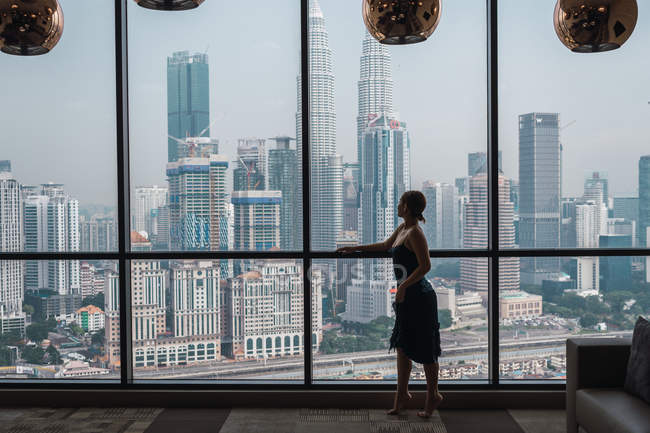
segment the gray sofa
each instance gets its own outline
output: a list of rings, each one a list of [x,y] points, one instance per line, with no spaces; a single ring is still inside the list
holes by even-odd
[[[569,338],[567,342],[567,398],[566,402],[567,424],[567,433],[576,433],[580,427],[589,433],[650,433],[650,405],[623,390],[632,340],[608,338]]]

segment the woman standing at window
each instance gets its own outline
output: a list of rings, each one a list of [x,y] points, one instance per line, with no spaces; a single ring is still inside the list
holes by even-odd
[[[337,253],[351,253],[357,251],[391,251],[398,286],[393,307],[396,316],[393,330],[390,340],[390,349],[396,348],[397,354],[397,388],[393,407],[387,414],[396,415],[411,398],[408,386],[413,361],[423,364],[427,383],[426,401],[424,410],[418,412],[418,416],[429,418],[443,400],[438,388],[438,358],[441,353],[439,325],[437,307],[437,299],[434,289],[424,277],[431,268],[427,241],[418,221],[426,222],[422,214],[426,206],[426,199],[420,191],[407,191],[402,195],[398,207],[398,216],[405,220],[389,238],[382,242],[374,244],[340,248]]]

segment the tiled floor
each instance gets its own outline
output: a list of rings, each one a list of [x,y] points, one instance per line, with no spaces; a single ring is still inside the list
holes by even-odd
[[[431,419],[425,420],[416,416],[415,411],[407,411],[398,417],[386,415],[384,410],[300,409],[172,409],[150,408],[61,408],[57,409],[41,408],[0,408],[0,432],[29,433],[33,432],[56,433],[79,432],[123,433],[180,432],[200,433],[207,432],[234,433],[432,433],[464,433],[469,432],[492,433],[559,433],[565,431],[565,411],[531,410],[490,411],[464,410],[444,410],[435,413]]]

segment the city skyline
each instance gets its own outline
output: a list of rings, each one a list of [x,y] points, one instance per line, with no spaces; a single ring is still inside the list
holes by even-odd
[[[625,100],[634,88],[650,87],[643,66],[649,61],[639,55],[649,35],[643,14],[633,36],[621,50],[590,56],[573,55],[560,45],[546,20],[533,21],[528,32],[518,38],[502,38],[502,90],[514,95],[529,82],[557,84],[551,93],[546,86],[527,88],[525,101],[513,96],[501,97],[500,113],[505,175],[516,179],[516,115],[534,110],[560,112],[562,125],[578,121],[562,132],[567,167],[572,168],[564,177],[566,195],[578,195],[586,171],[609,170],[614,195],[636,194],[637,161],[650,135],[643,125],[650,114],[645,101]],[[165,59],[177,50],[207,52],[212,59],[219,58],[218,52],[234,61],[232,70],[210,69],[211,120],[218,120],[213,135],[224,143],[224,153],[233,158],[237,139],[243,136],[267,137],[282,134],[293,135],[295,108],[295,74],[299,66],[298,12],[289,1],[274,5],[287,13],[277,16],[282,25],[264,43],[251,36],[241,42],[242,53],[214,41],[214,29],[206,36],[199,33],[200,26],[181,35],[165,35],[153,22],[181,25],[202,22],[216,6],[206,4],[196,11],[178,14],[152,14],[129,4],[131,56],[131,122],[132,186],[164,183],[164,173],[157,161],[166,160],[166,116],[160,109],[164,103]],[[14,174],[25,184],[53,181],[65,184],[82,203],[116,205],[115,170],[114,90],[111,23],[92,29],[105,53],[75,73],[65,64],[84,48],[84,38],[74,36],[86,31],[81,17],[89,7],[63,1],[69,23],[59,46],[51,55],[28,59],[0,58],[0,64],[17,85],[7,91],[8,106],[21,106],[25,95],[17,89],[30,87],[38,78],[39,65],[59,75],[51,78],[62,84],[57,90],[60,100],[73,100],[39,128],[20,128],[24,123],[15,113],[4,113],[18,128],[7,130],[6,143],[22,143],[8,148],[2,158],[14,161]],[[485,54],[482,48],[465,55],[451,54],[455,36],[451,24],[462,15],[477,29],[474,37],[485,39],[484,6],[476,0],[470,4],[447,4],[439,27],[431,40],[417,46],[389,48],[394,63],[394,100],[404,118],[408,118],[414,142],[414,153],[423,156],[413,163],[414,186],[425,180],[451,183],[464,163],[464,153],[485,150]],[[360,17],[343,12],[344,5],[331,1],[320,1],[324,14],[337,22],[329,29],[337,81],[337,142],[346,162],[355,160],[356,108],[359,45],[350,42],[350,29],[357,29],[357,41],[362,42],[365,32]],[[408,58],[419,58],[419,67],[433,74],[433,81],[445,84],[436,100],[446,101],[445,106],[426,104],[426,110],[412,99],[419,81],[407,79],[410,70]],[[281,67],[245,91],[220,84],[242,73],[244,79],[253,73],[243,47],[250,48],[250,56]],[[592,102],[589,90],[601,74],[609,74],[616,64],[616,74],[627,74],[622,91],[601,88],[598,97],[617,101],[617,112]],[[552,16],[552,5],[521,2],[501,7],[504,23],[512,23],[518,14]],[[597,64],[598,74],[569,93],[563,91],[566,79],[559,79],[559,70],[576,70],[576,74]],[[37,149],[44,139],[40,130],[48,130],[48,141],[54,154],[71,155],[52,168]],[[540,50],[555,68],[524,69],[534,61],[524,49],[524,41]],[[106,162],[92,171],[94,189],[88,188],[88,175],[73,169],[81,163],[90,165],[97,157]],[[83,109],[85,123],[73,129],[59,120],[77,117]],[[164,43],[145,54],[144,45],[154,34]],[[236,6],[228,5],[215,18],[238,15]],[[550,95],[583,94],[582,99],[567,101]],[[441,144],[464,150],[460,153],[435,151]],[[95,79],[83,88],[79,85],[88,81],[74,76],[81,73]],[[427,176],[424,160],[433,161],[434,172]],[[455,73],[464,79],[462,89],[451,79]],[[254,125],[243,126],[251,116],[260,120]],[[615,136],[604,124],[617,124]],[[236,20],[216,26],[223,29],[236,24]],[[429,124],[434,120],[436,131],[429,135]],[[94,146],[81,145],[90,135]],[[269,110],[272,100],[284,105]],[[606,142],[625,143],[610,149]],[[510,34],[509,26],[503,23],[502,33]],[[445,68],[434,66],[444,58]],[[466,128],[471,118],[476,128]],[[517,58],[503,54],[517,51]],[[279,70],[290,76],[278,78]],[[244,98],[232,98],[234,91]],[[145,155],[153,164],[144,164]],[[27,74],[23,68],[33,64]],[[235,114],[249,112],[249,117]],[[89,101],[104,101],[100,105]]]

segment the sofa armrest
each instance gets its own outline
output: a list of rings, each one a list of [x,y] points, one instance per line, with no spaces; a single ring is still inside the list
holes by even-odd
[[[566,344],[566,361],[567,365],[566,398],[567,433],[577,433],[576,412],[576,390],[587,388],[623,387],[631,348],[631,340],[616,338],[568,338]]]

